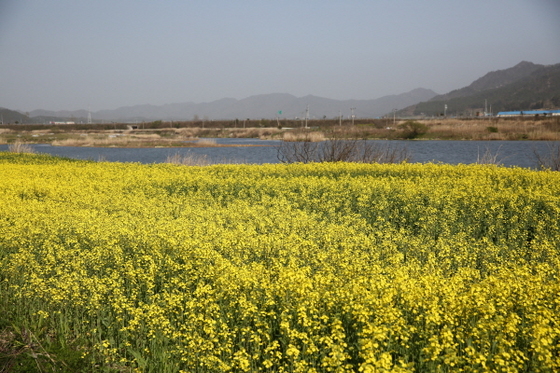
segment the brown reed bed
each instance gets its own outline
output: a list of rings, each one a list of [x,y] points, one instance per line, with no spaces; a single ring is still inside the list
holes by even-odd
[[[560,125],[557,125],[558,120],[554,119],[537,121],[533,120],[507,120],[494,118],[492,119],[468,120],[468,121],[456,119],[436,120],[432,120],[420,121],[428,126],[428,131],[424,137],[435,139],[472,140],[531,140],[554,141],[560,140]]]
[[[54,146],[65,146],[88,147],[157,147],[161,146],[165,147],[180,146],[188,146],[187,143],[180,139],[172,138],[163,138],[157,135],[133,136],[102,135],[98,134],[94,135],[78,136],[59,140],[55,140],[50,143]]]
[[[310,132],[306,131],[295,131],[293,132],[285,132],[283,135],[283,141],[288,142],[302,141],[317,142],[323,141],[326,139],[323,132],[314,131]]]
[[[184,154],[174,153],[176,154],[170,155],[166,158],[166,163],[189,166],[207,166],[215,164],[225,164],[223,163],[232,164],[241,164],[246,163],[243,159],[225,159],[219,162],[211,161],[207,155],[202,155],[190,153]]]
[[[352,138],[373,139],[398,139],[409,138],[404,128],[405,120],[383,120],[356,120],[355,126],[344,122],[342,126],[333,125],[332,121],[314,121],[312,128],[306,129],[299,127],[288,128],[264,127],[237,128],[229,127],[218,127],[212,128],[204,127],[117,129],[92,129],[82,130],[59,127],[29,128],[22,126],[0,127],[0,144],[11,144],[17,141],[27,144],[41,143],[59,146],[120,147],[170,147],[225,146],[199,139],[218,138],[244,138],[275,139],[287,141],[312,141],[317,142],[327,140],[331,134],[342,131]],[[471,119],[438,118],[415,121],[426,126],[427,130],[414,138],[423,139],[448,140],[521,140],[560,141],[560,118],[530,119],[493,118]]]

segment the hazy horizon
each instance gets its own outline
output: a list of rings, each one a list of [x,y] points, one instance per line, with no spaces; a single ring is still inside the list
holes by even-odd
[[[560,2],[553,0],[462,0],[458,1],[432,0],[421,2],[409,0],[379,1],[297,1],[271,2],[245,1],[240,4],[219,0],[185,2],[119,1],[100,0],[95,2],[1,0],[0,8],[0,107],[24,111],[89,109],[96,111],[145,104],[159,105],[187,102],[202,103],[227,98],[241,99],[259,94],[286,93],[299,97],[310,95],[339,100],[366,100],[404,93],[417,88],[430,89],[440,94],[464,87],[488,72],[512,67],[522,61],[548,65],[560,62]]]

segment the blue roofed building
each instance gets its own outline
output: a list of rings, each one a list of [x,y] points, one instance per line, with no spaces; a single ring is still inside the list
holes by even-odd
[[[499,112],[496,117],[502,117],[525,116],[560,116],[560,110],[528,110],[524,111],[509,111]]]

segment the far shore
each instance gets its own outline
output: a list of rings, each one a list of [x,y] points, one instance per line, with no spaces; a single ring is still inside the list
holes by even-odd
[[[306,127],[303,121],[253,121],[243,129],[238,122],[225,121],[208,122],[202,125],[197,122],[161,122],[145,123],[140,126],[132,126],[128,124],[46,125],[13,124],[0,126],[0,144],[22,143],[29,144],[49,144],[55,146],[146,148],[163,147],[202,147],[265,146],[254,144],[219,144],[212,138],[245,138],[292,141],[321,141],[331,138],[387,139],[450,140],[509,140],[560,141],[560,117],[547,118],[480,118],[466,119],[442,118],[410,121],[399,119],[356,119],[353,125],[351,121],[319,120],[309,120]]]

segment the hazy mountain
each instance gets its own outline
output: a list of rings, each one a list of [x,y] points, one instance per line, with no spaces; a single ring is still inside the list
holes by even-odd
[[[314,96],[297,97],[292,95],[279,93],[256,95],[239,100],[231,98],[227,98],[207,103],[178,103],[163,105],[140,105],[124,107],[113,110],[105,110],[92,112],[92,118],[96,121],[102,120],[111,121],[191,120],[196,117],[203,119],[248,119],[275,118],[281,110],[280,118],[287,118],[304,117],[309,104],[309,118],[333,118],[338,117],[340,112],[344,117],[350,116],[353,107],[356,117],[376,118],[393,109],[400,109],[419,102],[428,100],[437,94],[431,90],[419,88],[403,94],[387,96],[371,100],[336,100]],[[87,118],[87,111],[83,110],[75,111],[57,111],[35,110],[30,113],[31,117]]]
[[[30,122],[30,118],[28,116],[17,111],[11,110],[4,108],[0,107],[0,123],[9,124],[16,123],[28,123]]]
[[[430,99],[432,101],[438,101],[447,100],[455,98],[471,96],[485,90],[494,89],[506,86],[530,75],[536,71],[546,66],[540,65],[525,61],[523,61],[511,68],[490,72],[475,81],[468,86],[460,89],[454,90],[446,94],[436,96]]]
[[[453,116],[469,116],[485,110],[491,111],[495,114],[500,111],[517,110],[533,110],[560,107],[560,64],[547,66],[533,64],[525,61],[509,69],[491,72],[476,80],[469,86],[437,96],[426,102],[422,102],[406,108],[397,114],[404,116],[415,115],[437,116],[442,114],[446,104],[447,108],[446,114]]]

